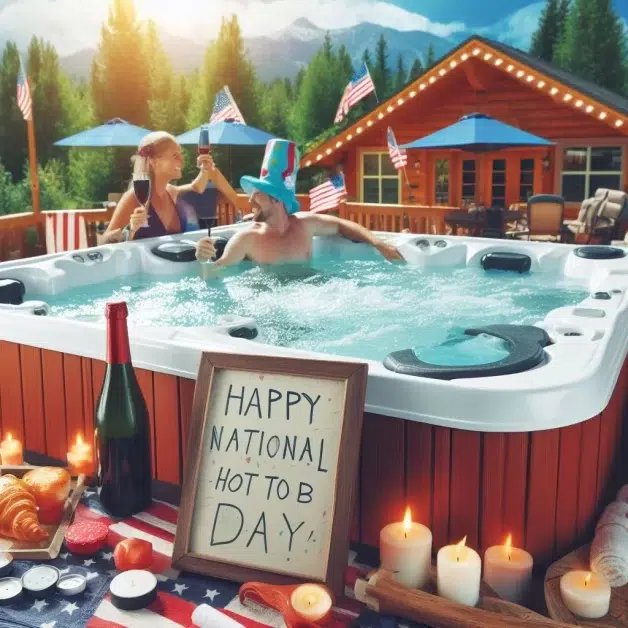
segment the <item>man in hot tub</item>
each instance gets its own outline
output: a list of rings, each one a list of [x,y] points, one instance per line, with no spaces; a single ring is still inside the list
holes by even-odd
[[[220,259],[204,268],[217,268],[236,264],[246,259],[261,264],[306,261],[312,256],[312,240],[314,236],[341,235],[352,240],[371,244],[386,260],[402,260],[401,256],[395,247],[379,239],[367,229],[355,223],[332,216],[304,212],[295,216],[300,207],[295,195],[295,186],[299,157],[298,150],[293,142],[280,139],[272,139],[267,144],[260,177],[242,176],[241,187],[250,197],[254,221],[249,229],[240,232],[231,237]],[[205,262],[214,259],[216,252],[211,238],[203,237],[197,243],[196,256],[199,261]]]

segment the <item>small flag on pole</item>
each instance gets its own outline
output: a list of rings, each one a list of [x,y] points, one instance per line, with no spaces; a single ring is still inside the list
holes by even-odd
[[[371,77],[366,63],[362,63],[360,69],[355,73],[346,87],[338,107],[334,123],[340,122],[348,113],[353,106],[372,92],[375,92],[375,86]]]
[[[331,176],[323,183],[310,190],[309,194],[310,202],[310,212],[315,213],[320,213],[337,207],[346,195],[344,176],[341,174]]]
[[[22,113],[23,119],[27,121],[32,119],[32,99],[30,89],[27,78],[22,65],[21,58],[19,60],[19,68],[17,78],[17,103]]]
[[[404,149],[400,149],[398,145],[393,131],[391,127],[388,127],[387,134],[388,151],[393,165],[397,170],[404,168],[407,164],[408,158],[407,153]]]
[[[245,125],[245,121],[227,85],[216,95],[212,114],[209,121],[209,125],[230,119]]]

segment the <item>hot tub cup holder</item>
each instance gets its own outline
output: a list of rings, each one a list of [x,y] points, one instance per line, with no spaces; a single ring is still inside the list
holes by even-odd
[[[530,370],[547,362],[549,358],[544,348],[552,343],[549,334],[541,327],[520,325],[490,325],[483,327],[463,330],[465,335],[476,336],[484,334],[498,338],[506,342],[510,353],[503,359],[482,364],[456,366],[433,364],[420,359],[412,348],[390,353],[383,362],[384,367],[393,372],[406,375],[428,378],[446,380],[469,378],[488,377],[518,373]]]

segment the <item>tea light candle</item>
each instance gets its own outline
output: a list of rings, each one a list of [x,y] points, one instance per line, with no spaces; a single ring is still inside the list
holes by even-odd
[[[157,596],[157,580],[154,574],[145,570],[130,570],[121,573],[114,577],[110,585],[111,601],[114,606],[122,610],[138,610],[147,606],[155,600]]]
[[[21,442],[13,438],[11,433],[8,433],[6,439],[0,442],[0,455],[3,465],[18,466],[23,465],[23,448]]]
[[[512,547],[512,538],[509,534],[504,545],[488,547],[484,556],[484,581],[503,599],[517,603],[524,602],[529,593],[531,583],[533,564],[533,558],[529,553],[522,549]]]
[[[93,467],[93,456],[91,446],[83,441],[81,434],[78,434],[75,442],[67,453],[67,458],[69,470],[72,476],[77,476],[81,474],[89,475],[92,471]]]
[[[380,553],[382,569],[392,572],[393,579],[410,588],[421,588],[428,582],[430,575],[432,544],[432,532],[425,526],[411,520],[411,510],[407,507],[403,522],[390,523],[380,531]]]
[[[77,595],[85,591],[87,582],[85,577],[79,574],[67,574],[60,578],[57,584],[57,588],[61,593],[62,595],[69,596]]]
[[[21,581],[19,578],[11,577],[0,579],[0,604],[3,605],[10,604],[17,600],[21,596],[23,589]]]
[[[473,549],[466,546],[466,536],[459,544],[442,547],[437,554],[437,591],[439,596],[469,606],[475,606],[479,600],[481,573],[481,558]]]
[[[575,615],[589,619],[595,619],[603,617],[608,613],[610,605],[611,589],[607,581],[598,575],[587,571],[572,571],[561,576],[560,585],[561,596],[566,607]]]
[[[315,584],[305,584],[298,587],[292,592],[290,600],[293,610],[299,615],[305,619],[312,622],[323,620],[329,613],[332,607],[332,598],[328,591],[322,586]]]

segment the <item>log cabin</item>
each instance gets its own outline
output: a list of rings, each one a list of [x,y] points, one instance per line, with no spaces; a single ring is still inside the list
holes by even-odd
[[[472,36],[400,91],[326,141],[304,153],[301,159],[301,168],[323,167],[343,170],[348,199],[362,203],[436,205],[459,207],[470,201],[494,207],[506,207],[526,201],[533,194],[548,193],[562,195],[566,200],[566,216],[575,216],[582,200],[594,195],[596,188],[626,189],[628,182],[628,99],[507,45],[478,36]],[[498,152],[473,154],[457,150],[426,150],[408,149],[408,162],[405,172],[394,170],[387,151],[386,132],[391,127],[400,146],[430,134],[454,123],[463,116],[475,112],[482,113],[553,142],[551,148],[504,149]]]

